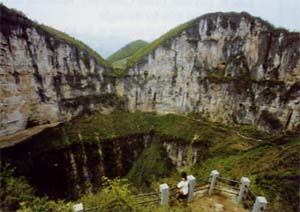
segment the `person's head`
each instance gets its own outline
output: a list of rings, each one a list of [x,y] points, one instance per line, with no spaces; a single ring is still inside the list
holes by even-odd
[[[184,172],[181,173],[182,180],[186,181],[187,179],[187,174]]]

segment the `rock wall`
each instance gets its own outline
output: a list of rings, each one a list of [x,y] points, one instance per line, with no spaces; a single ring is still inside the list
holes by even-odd
[[[1,112],[0,119],[0,136],[14,133],[19,130],[47,123],[65,121],[79,114],[84,111],[104,108],[108,108],[113,106],[110,101],[113,97],[113,90],[112,81],[104,79],[104,73],[111,70],[102,64],[84,50],[73,45],[56,37],[45,30],[39,25],[31,21],[22,15],[6,8],[1,4],[1,21],[0,36],[1,52],[0,56],[1,60],[0,75],[0,108]]]
[[[111,111],[111,109],[119,106],[118,97],[125,97],[129,110],[155,111],[161,113],[179,113],[198,112],[202,113],[213,121],[218,121],[228,124],[252,124],[266,131],[279,133],[288,130],[294,131],[300,128],[300,33],[292,33],[282,29],[277,29],[260,19],[245,13],[213,13],[202,16],[192,21],[189,27],[159,44],[155,49],[129,68],[127,76],[116,80],[106,74],[111,71],[109,67],[81,48],[61,39],[25,17],[1,5],[1,18],[0,41],[1,45],[0,90],[0,136],[12,134],[19,130],[49,123],[65,121],[85,112],[96,110]]]
[[[300,33],[291,33],[282,29],[276,29],[267,23],[246,13],[213,13],[198,18],[192,22],[191,26],[157,46],[151,53],[146,55],[129,69],[128,75],[122,82],[123,89],[121,94],[127,97],[130,110],[155,111],[162,113],[168,113],[173,112],[178,113],[199,112],[204,114],[213,121],[219,121],[224,123],[253,124],[266,131],[279,132],[286,130],[298,130],[300,121]]]
[[[55,130],[49,129],[17,145],[1,149],[1,158],[2,164],[9,164],[17,169],[18,174],[26,176],[32,186],[36,189],[38,194],[42,196],[46,194],[51,198],[77,199],[89,191],[95,192],[102,188],[102,176],[112,178],[125,176],[142,153],[147,148],[154,142],[158,141],[163,144],[163,148],[166,156],[161,163],[170,160],[174,168],[180,169],[184,167],[191,166],[202,161],[207,158],[208,147],[200,144],[191,144],[152,134],[137,134],[111,139],[103,140],[97,143],[79,142],[65,146],[53,146],[53,142],[56,137]]]

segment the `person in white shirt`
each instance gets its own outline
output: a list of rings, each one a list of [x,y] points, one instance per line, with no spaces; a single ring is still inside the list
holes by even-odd
[[[187,174],[184,172],[182,172],[181,177],[182,177],[181,182],[180,181],[177,185],[177,189],[179,190],[179,194],[177,198],[179,201],[183,201],[183,202],[187,203],[188,191],[188,187]]]

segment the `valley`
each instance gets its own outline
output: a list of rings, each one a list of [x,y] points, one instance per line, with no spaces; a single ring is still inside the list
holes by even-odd
[[[266,197],[268,201],[268,211],[299,211],[299,182],[300,72],[300,33],[274,27],[268,22],[244,12],[216,12],[203,15],[172,29],[150,43],[138,40],[126,45],[106,60],[84,43],[49,26],[43,25],[29,19],[23,13],[0,4],[1,23],[0,38],[1,43],[0,96],[0,119],[1,182],[0,209],[6,211],[71,211],[72,205],[80,201],[92,208],[97,204],[108,205],[115,210],[119,207],[131,207],[133,211],[163,210],[160,206],[139,207],[131,196],[138,193],[156,191],[160,183],[167,182],[175,185],[181,171],[192,173],[197,179],[207,175],[213,170],[217,170],[225,177],[238,181],[245,175],[251,180],[251,187],[256,194]],[[215,201],[221,201],[229,205],[221,196],[214,196]],[[194,202],[210,202],[210,196]],[[181,211],[181,207],[176,205],[171,209]],[[213,202],[206,207],[215,207]],[[199,210],[192,205],[193,212]]]

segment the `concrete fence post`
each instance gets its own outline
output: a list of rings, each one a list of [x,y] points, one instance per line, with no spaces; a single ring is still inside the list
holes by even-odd
[[[250,184],[250,180],[246,177],[242,177],[240,181],[241,185],[240,183],[240,188],[239,193],[237,198],[237,202],[240,203],[245,195],[248,193],[249,188]]]
[[[252,210],[251,212],[262,212],[266,211],[267,207],[267,199],[266,201],[265,197],[261,196],[257,196]]]
[[[75,204],[73,207],[73,209],[75,212],[84,211],[84,208],[82,203],[78,203],[80,204]]]
[[[209,188],[209,195],[211,195],[214,189],[217,179],[218,175],[219,177],[219,172],[216,170],[212,170],[210,176],[211,176],[211,180]]]
[[[187,176],[189,190],[188,191],[188,201],[192,201],[193,199],[195,187],[196,182],[196,178],[192,175],[188,175],[190,176]]]
[[[169,199],[169,186],[165,183],[163,184],[161,184],[159,188],[160,188],[161,196],[161,205],[166,206],[168,205]]]

